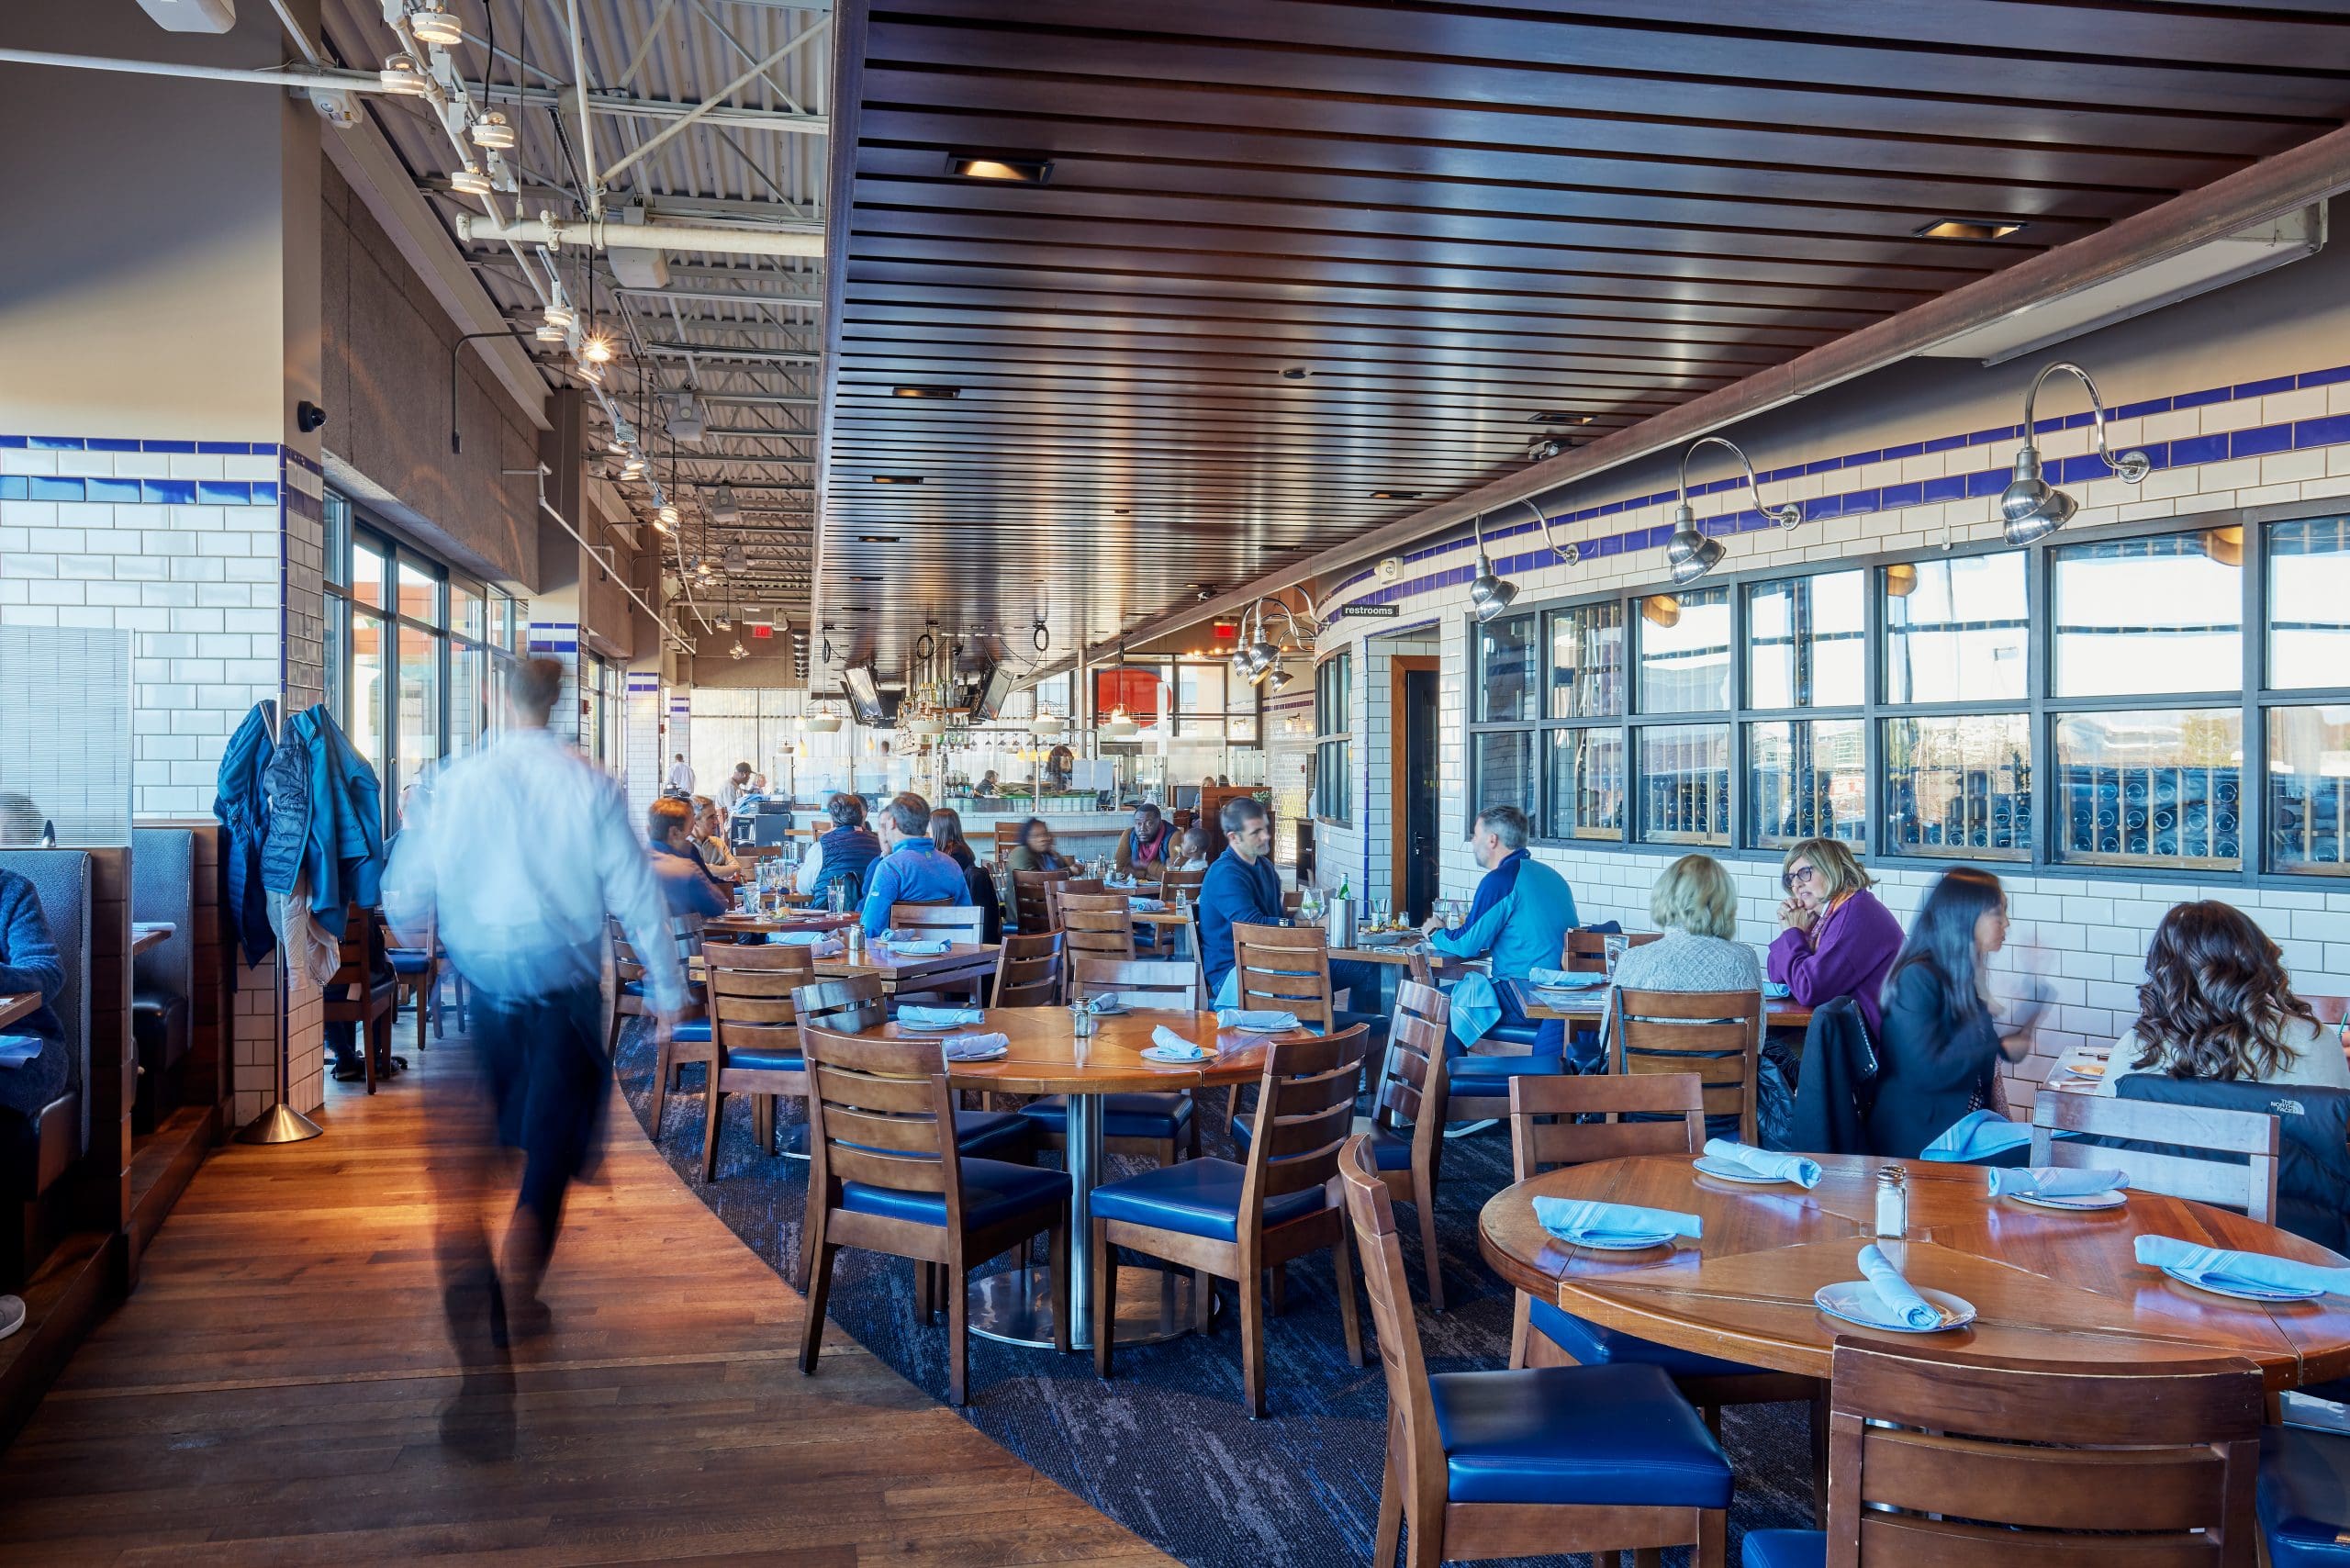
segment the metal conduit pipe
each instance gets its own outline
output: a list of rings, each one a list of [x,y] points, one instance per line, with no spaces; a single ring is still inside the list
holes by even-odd
[[[597,250],[640,249],[818,258],[824,254],[824,236],[810,232],[767,232],[730,228],[623,222],[592,218],[573,224],[541,218],[506,221],[462,213],[455,219],[460,239],[557,246],[576,242]]]

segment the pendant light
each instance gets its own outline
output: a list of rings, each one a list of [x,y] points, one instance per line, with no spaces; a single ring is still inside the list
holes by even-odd
[[[2134,486],[2144,480],[2153,465],[2146,453],[2135,449],[2114,457],[2107,443],[2104,408],[2094,383],[2085,370],[2071,362],[2053,362],[2037,375],[2027,392],[2021,432],[2023,441],[2015,460],[2011,482],[2001,494],[1999,503],[2005,538],[2011,544],[2025,546],[2062,528],[2079,510],[2076,498],[2046,483],[2042,476],[2041,457],[2034,441],[2033,408],[2040,386],[2053,374],[2065,371],[2079,379],[2089,396],[2096,453],[2127,483]]]
[[[1762,504],[1752,465],[1741,449],[1726,438],[1708,435],[1693,443],[1682,456],[1679,474],[1678,502],[1673,518],[1673,532],[1665,547],[1673,581],[1682,584],[1693,583],[1711,570],[1726,554],[1725,545],[1699,531],[1686,498],[1688,462],[1696,451],[1708,444],[1719,445],[1736,456],[1745,471],[1750,491],[1755,494],[1755,505],[1765,519],[1782,529],[1795,527],[1802,521],[1800,505],[1792,501],[1775,509]]]
[[[381,91],[398,95],[428,96],[431,92],[433,84],[413,58],[404,53],[386,58],[378,73],[378,82]]]
[[[1469,586],[1469,596],[1475,621],[1480,623],[1490,622],[1508,606],[1517,594],[1517,586],[1499,577],[1494,570],[1482,540],[1482,513],[1472,517],[1472,536],[1476,545],[1477,573]]]
[[[476,196],[487,196],[493,189],[490,178],[477,164],[467,162],[449,176],[451,188],[460,194]]]

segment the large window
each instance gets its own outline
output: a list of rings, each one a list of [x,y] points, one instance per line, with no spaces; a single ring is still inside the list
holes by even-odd
[[[1315,818],[1338,825],[1351,824],[1350,757],[1351,653],[1340,652],[1315,666],[1314,713],[1316,734],[1313,809]]]
[[[328,709],[375,770],[383,791],[386,828],[397,827],[406,793],[443,759],[464,755],[479,745],[497,721],[496,683],[513,655],[520,621],[517,602],[504,591],[471,581],[363,524],[348,498],[330,490],[324,501],[325,666],[323,684]]]
[[[2284,518],[2232,512],[2137,530],[2070,531],[2032,547],[1948,550],[1536,606],[1471,629],[1466,814],[1494,802],[1522,804],[1551,842],[1699,846],[1769,857],[1803,836],[1836,836],[1875,857],[2023,864],[2194,879],[2350,876],[2350,516]],[[2265,770],[2247,781],[2247,755]]]

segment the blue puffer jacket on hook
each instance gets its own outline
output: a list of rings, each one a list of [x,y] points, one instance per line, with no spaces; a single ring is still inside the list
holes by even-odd
[[[268,918],[261,863],[269,816],[263,780],[276,751],[271,734],[275,704],[266,701],[255,705],[230,738],[218,768],[214,812],[222,830],[221,854],[227,884],[229,915],[247,965],[258,965],[275,949],[275,935]]]

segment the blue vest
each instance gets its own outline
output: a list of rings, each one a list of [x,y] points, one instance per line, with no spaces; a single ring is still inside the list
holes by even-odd
[[[822,853],[819,869],[819,887],[810,891],[823,891],[844,878],[853,880],[855,892],[861,898],[871,865],[881,855],[878,838],[867,827],[836,827],[818,839]]]

